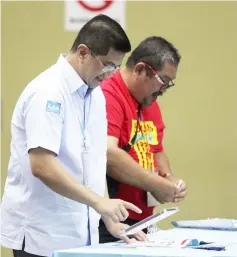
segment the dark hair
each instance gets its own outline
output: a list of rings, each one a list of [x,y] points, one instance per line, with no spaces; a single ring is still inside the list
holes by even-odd
[[[100,14],[96,16],[90,20],[82,27],[77,36],[74,42],[70,51],[76,52],[77,48],[81,43],[87,45],[90,50],[96,55],[107,55],[110,49],[111,48],[122,53],[126,53],[131,51],[131,45],[129,40],[124,30],[116,21],[105,15]]]
[[[127,68],[132,68],[138,63],[142,61],[146,62],[148,64],[154,69],[158,71],[162,69],[164,62],[167,61],[172,64],[178,65],[181,58],[181,57],[177,49],[169,42],[165,39],[161,37],[153,36],[154,37],[149,37],[147,38],[143,41],[133,50],[126,63]]]

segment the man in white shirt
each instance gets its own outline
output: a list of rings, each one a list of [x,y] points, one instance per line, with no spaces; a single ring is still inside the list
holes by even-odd
[[[129,203],[118,199],[114,200],[107,198],[107,190],[105,178],[106,168],[107,123],[106,119],[105,100],[100,87],[95,88],[99,82],[118,68],[126,52],[131,50],[130,43],[125,33],[119,24],[105,15],[98,15],[87,23],[80,31],[70,51],[66,56],[60,55],[57,63],[42,73],[27,85],[16,104],[11,123],[11,154],[1,210],[2,225],[1,234],[1,245],[13,249],[14,257],[46,256],[50,257],[53,251],[98,243],[98,224],[101,216],[111,234],[118,237],[119,232],[127,225],[118,222],[125,220],[128,215],[127,208],[141,213],[137,207]],[[139,233],[134,236],[139,240],[144,239],[144,234]],[[122,237],[126,241],[130,240],[126,237]]]

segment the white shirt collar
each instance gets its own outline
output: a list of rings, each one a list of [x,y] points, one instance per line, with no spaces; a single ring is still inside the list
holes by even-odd
[[[83,86],[83,88],[88,87],[88,85],[86,84],[75,70],[64,57],[66,55],[62,54],[61,54],[58,59],[56,65],[58,65],[63,73],[65,78],[68,82],[71,94],[72,93],[73,93],[79,89]]]

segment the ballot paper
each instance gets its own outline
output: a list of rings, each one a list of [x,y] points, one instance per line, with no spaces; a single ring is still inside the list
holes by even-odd
[[[213,218],[215,219],[196,220],[175,221],[170,222],[176,227],[185,228],[197,228],[201,229],[220,230],[226,230],[237,231],[237,220],[231,219],[223,219]]]
[[[208,242],[200,241],[197,239],[184,239],[180,238],[182,239],[170,240],[161,239],[157,239],[154,241],[149,241],[149,238],[145,241],[135,241],[129,244],[127,244],[123,242],[119,242],[112,244],[111,243],[111,247],[128,248],[142,248],[146,247],[165,248],[186,248],[201,249],[206,250],[221,251],[225,251],[227,246],[233,245],[233,243],[231,244],[220,244],[213,242]]]
[[[179,211],[179,208],[177,207],[172,207],[174,208],[170,208],[164,209],[158,213],[154,214],[147,218],[140,221],[126,229],[121,232],[121,235],[131,235],[151,226],[159,221],[160,221],[174,214]]]
[[[157,239],[154,241],[149,241],[149,239],[145,241],[136,241],[129,244],[128,244],[121,242],[120,242],[113,244],[113,246],[130,248],[145,247],[156,247],[175,248],[196,247],[199,246],[200,242],[196,239],[189,239],[171,240]]]

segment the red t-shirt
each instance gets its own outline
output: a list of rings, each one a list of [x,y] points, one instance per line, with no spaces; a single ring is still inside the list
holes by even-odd
[[[110,78],[103,81],[101,85],[106,100],[106,104],[108,124],[108,135],[113,136],[119,139],[119,147],[121,148],[131,140],[135,134],[138,118],[138,104],[134,98],[130,94],[125,83],[124,82],[119,71]],[[133,159],[150,172],[150,170],[155,171],[157,168],[157,163],[155,157],[155,153],[163,151],[162,140],[163,136],[164,126],[160,110],[158,104],[155,100],[150,107],[142,107],[141,112],[141,118],[139,124],[136,140],[133,146],[128,153]],[[152,215],[153,207],[147,207],[147,193],[141,189],[125,184],[119,183],[116,197],[134,204],[142,210],[142,214],[138,214],[132,211],[129,212],[129,218],[137,220],[140,220]]]

